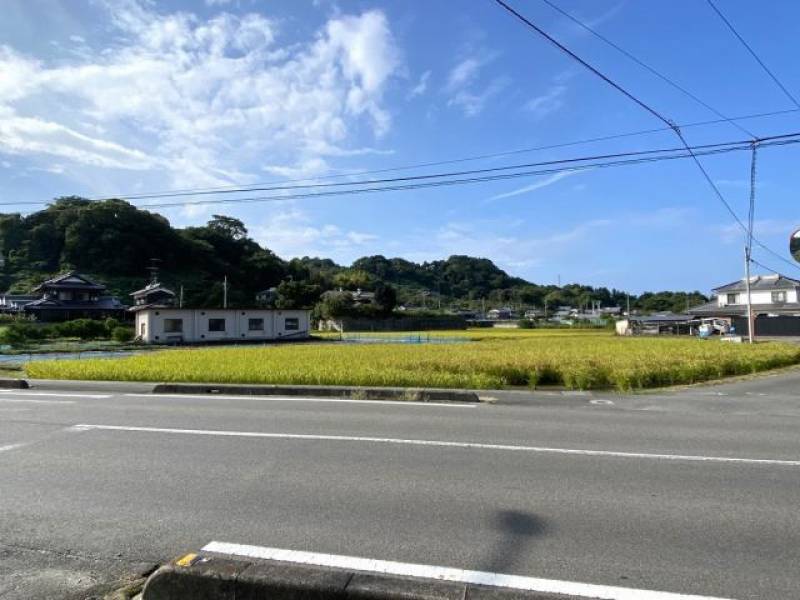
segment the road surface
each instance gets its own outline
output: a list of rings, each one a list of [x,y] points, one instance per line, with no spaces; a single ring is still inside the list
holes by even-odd
[[[498,404],[475,406],[210,396],[155,396],[136,386],[85,389],[79,384],[51,384],[29,390],[0,390],[0,600],[86,597],[87,591],[214,541],[468,569],[625,588],[738,599],[798,598],[800,589],[800,371],[746,381],[645,395],[497,393]]]

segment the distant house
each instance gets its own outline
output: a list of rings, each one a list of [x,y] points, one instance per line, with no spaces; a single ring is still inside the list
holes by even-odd
[[[143,288],[132,293],[131,295],[134,300],[134,305],[130,310],[139,310],[144,307],[170,307],[176,305],[176,293],[156,281],[153,281]]]
[[[357,305],[369,304],[373,302],[375,295],[373,292],[369,292],[363,291],[359,288],[355,291],[350,292],[354,303]]]
[[[137,339],[146,343],[164,344],[169,343],[227,343],[298,339],[309,338],[310,324],[310,310],[277,310],[260,308],[250,309],[205,309],[179,308],[172,306],[160,307],[151,305],[133,306],[135,314],[135,328]]]
[[[800,280],[775,274],[766,276],[762,275],[751,277],[750,284],[752,309],[755,319],[755,335],[800,335]],[[743,335],[748,334],[746,281],[742,279],[713,289],[714,298],[708,303],[691,308],[687,312],[694,317],[703,318],[718,318],[727,320],[732,324],[736,332]]]
[[[514,318],[514,313],[512,309],[508,308],[497,308],[489,310],[487,314],[487,318],[491,320],[510,320]]]
[[[115,297],[105,294],[106,286],[95,282],[74,271],[47,280],[32,290],[39,295],[38,299],[24,305],[24,312],[41,321],[61,321],[80,318],[89,318],[100,319],[109,317],[124,318],[127,307]]]
[[[7,314],[18,314],[24,311],[24,307],[34,301],[39,299],[41,297],[37,295],[7,294],[0,294],[0,312]]]

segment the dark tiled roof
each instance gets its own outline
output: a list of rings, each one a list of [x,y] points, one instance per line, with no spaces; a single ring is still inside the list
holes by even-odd
[[[800,286],[800,281],[780,275],[775,275],[771,276],[757,276],[751,277],[751,291],[764,290],[786,290],[793,289]],[[716,293],[722,293],[746,291],[746,281],[743,279],[712,289]]]
[[[719,307],[716,300],[702,305],[690,308],[688,312],[692,315],[701,316],[745,316],[747,309],[746,305],[730,305]],[[753,304],[752,309],[754,314],[787,314],[792,315],[796,314],[800,315],[800,303],[784,303],[780,305],[766,304]]]
[[[658,314],[635,316],[630,317],[630,321],[649,322],[657,323],[662,322],[666,323],[679,322],[683,322],[692,320],[692,316],[688,314],[664,313],[658,313]]]
[[[107,288],[103,285],[99,284],[76,272],[72,271],[47,280],[32,290],[35,292],[47,289],[79,289],[93,291],[102,291]],[[65,281],[69,279],[75,279],[80,280],[75,282]]]
[[[25,310],[62,310],[66,309],[73,310],[122,310],[126,308],[116,297],[110,296],[100,296],[97,301],[62,301],[54,298],[46,299],[42,298],[27,305]]]

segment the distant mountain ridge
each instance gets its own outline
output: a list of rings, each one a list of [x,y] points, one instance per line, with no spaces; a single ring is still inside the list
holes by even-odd
[[[527,306],[560,305],[589,306],[593,302],[624,306],[628,296],[624,291],[573,284],[563,286],[539,285],[508,274],[488,259],[459,255],[420,264],[401,258],[388,258],[378,255],[359,258],[348,268],[325,258],[302,257],[285,261],[250,238],[241,220],[217,214],[204,226],[173,228],[165,217],[138,208],[123,200],[92,201],[75,196],[57,199],[45,209],[25,216],[16,213],[0,214],[0,251],[3,261],[0,283],[4,290],[26,292],[47,277],[72,268],[105,282],[111,292],[128,301],[128,294],[143,285],[152,259],[157,259],[162,282],[177,289],[182,286],[187,306],[219,306],[222,301],[222,280],[228,277],[230,306],[252,306],[256,293],[286,281],[306,283],[305,304],[328,289],[371,289],[381,282],[396,287],[400,303],[433,307],[486,307],[508,305]],[[661,292],[632,298],[633,305],[646,310],[677,310],[706,301],[702,293]]]

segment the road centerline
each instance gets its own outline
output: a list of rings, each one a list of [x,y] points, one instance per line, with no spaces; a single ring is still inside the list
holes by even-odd
[[[692,462],[727,463],[800,467],[800,460],[668,454],[549,447],[438,440],[409,439],[381,437],[283,433],[169,428],[94,424],[78,424],[69,428],[74,431],[86,431],[97,430],[185,435],[251,438],[366,443],[487,450],[565,455]]]
[[[381,560],[349,556],[307,552],[275,548],[211,541],[201,551],[226,555],[279,561],[392,575],[422,578],[539,592],[596,598],[600,600],[726,600],[722,598],[583,583],[523,576]]]

